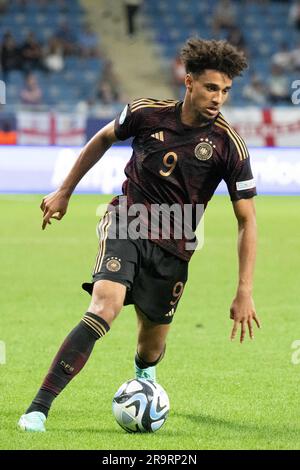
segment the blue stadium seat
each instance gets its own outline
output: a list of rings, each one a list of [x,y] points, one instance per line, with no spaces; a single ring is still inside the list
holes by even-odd
[[[237,0],[232,0],[237,11],[238,24],[245,38],[250,58],[251,73],[255,72],[259,73],[264,81],[268,80],[270,58],[272,54],[278,50],[280,44],[284,41],[294,48],[300,41],[300,34],[297,34],[296,30],[292,30],[288,22],[288,14],[291,2],[270,2],[270,4],[264,4],[257,2],[241,2]],[[172,60],[184,41],[190,36],[195,34],[208,39],[213,37],[212,26],[213,12],[218,4],[218,0],[211,0],[207,2],[201,2],[197,0],[153,0],[144,3],[143,9],[147,19],[147,24],[152,27],[156,41],[160,45],[162,53],[169,63]],[[234,92],[235,103],[246,103],[241,91]],[[241,88],[250,80],[247,72],[244,77],[239,79]],[[220,33],[220,38],[226,38],[228,33],[224,30]]]
[[[300,35],[288,22],[288,14],[290,6],[290,1],[265,4],[257,2],[241,2],[237,0],[232,0],[237,10],[238,24],[242,31],[246,41],[250,59],[251,73],[258,72],[266,82],[268,78],[270,58],[272,54],[278,50],[280,45],[283,41],[288,43],[290,47],[295,47],[300,41]],[[146,18],[145,24],[153,30],[153,36],[160,47],[162,54],[168,62],[172,60],[185,40],[192,35],[198,35],[205,38],[212,38],[212,17],[219,0],[212,0],[205,2],[194,0],[153,0],[143,2],[143,13]],[[29,30],[33,30],[40,42],[45,43],[57,30],[62,20],[66,20],[74,32],[78,35],[84,21],[84,9],[79,0],[74,0],[66,2],[67,9],[62,10],[58,0],[49,1],[45,6],[35,0],[29,0],[27,8],[20,8],[18,0],[10,0],[7,12],[0,19],[0,36],[9,28],[20,44]],[[98,82],[103,66],[100,59],[80,59],[76,57],[66,57],[65,62],[65,70],[60,74],[46,76],[42,73],[37,73],[41,85],[45,91],[45,97],[51,104],[69,102],[80,99],[84,96],[90,95]],[[19,85],[21,87],[22,75],[17,73],[12,74],[11,84],[12,88],[8,95],[12,99],[17,99]],[[242,103],[244,99],[240,90],[233,90],[233,96],[235,104]],[[249,79],[248,73],[237,82],[242,87]],[[220,34],[220,38],[226,38],[227,33],[224,29]]]

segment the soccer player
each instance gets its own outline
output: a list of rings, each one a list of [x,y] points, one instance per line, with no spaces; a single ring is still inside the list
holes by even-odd
[[[230,317],[233,321],[231,336],[232,341],[240,328],[240,342],[244,340],[247,330],[252,339],[254,322],[260,327],[252,296],[252,290],[256,245],[256,222],[253,198],[256,194],[247,148],[244,141],[223,117],[219,110],[227,98],[233,81],[247,66],[245,55],[227,42],[192,38],[183,46],[181,56],[186,69],[184,102],[146,98],[136,99],[113,121],[100,130],[86,145],[60,188],[42,199],[41,207],[43,214],[42,229],[51,223],[51,218],[60,220],[66,213],[70,197],[79,181],[117,140],[124,140],[133,136],[133,154],[125,169],[126,179],[122,187],[123,195],[113,199],[99,225],[100,246],[94,269],[92,282],[83,284],[83,288],[91,294],[91,301],[87,311],[80,322],[68,335],[59,350],[34,400],[19,421],[19,428],[29,431],[45,431],[45,421],[53,401],[87,362],[96,341],[105,335],[125,304],[134,304],[138,319],[137,351],[135,358],[135,377],[155,380],[155,366],[163,358],[168,331],[187,280],[188,264],[193,252],[186,243],[194,238],[183,233],[181,237],[175,237],[175,230],[182,226],[181,212],[172,213],[170,234],[166,237],[160,217],[156,217],[156,234],[147,223],[154,207],[168,208],[174,205],[183,212],[187,206],[193,208],[192,220],[188,222],[193,231],[198,220],[196,206],[201,205],[205,207],[222,179],[226,182],[238,224],[238,242],[239,276],[236,293],[230,309]],[[138,237],[133,229],[135,220],[131,210],[136,205],[143,215],[139,220],[142,236]],[[129,216],[124,224],[124,214]],[[124,210],[124,196],[127,206]]]

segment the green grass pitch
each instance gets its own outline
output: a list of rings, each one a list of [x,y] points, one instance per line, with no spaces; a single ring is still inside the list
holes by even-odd
[[[205,217],[205,244],[203,250],[195,254],[190,265],[189,280],[169,334],[166,358],[158,367],[158,380],[168,392],[171,405],[169,419],[161,430],[151,435],[133,435],[125,433],[114,420],[111,410],[112,396],[121,384],[132,377],[136,335],[136,318],[132,307],[126,307],[115,322],[109,334],[97,344],[87,365],[55,402],[47,423],[47,433],[40,435],[22,433],[16,429],[16,422],[35,394],[55,353],[68,332],[76,325],[88,307],[88,295],[81,290],[81,282],[89,279],[97,249],[96,226],[96,208],[99,203],[109,201],[108,197],[75,195],[71,201],[68,214],[61,222],[54,221],[43,233],[41,228],[40,196],[2,195],[0,199],[0,279],[0,340],[6,343],[6,364],[0,364],[0,449],[255,449],[300,449],[300,365],[292,365],[292,342],[300,338],[299,295],[300,238],[299,197],[259,197],[256,201],[259,230],[259,244],[254,297],[262,325],[261,331],[256,331],[253,343],[248,339],[243,345],[229,340],[232,323],[229,318],[229,308],[235,292],[237,278],[236,225],[229,197],[216,196],[210,204]]]

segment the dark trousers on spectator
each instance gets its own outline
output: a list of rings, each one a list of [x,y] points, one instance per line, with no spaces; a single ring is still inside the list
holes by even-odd
[[[136,30],[135,25],[135,17],[137,12],[139,8],[139,6],[133,5],[126,5],[127,25],[127,30],[129,35],[132,36],[134,35]]]

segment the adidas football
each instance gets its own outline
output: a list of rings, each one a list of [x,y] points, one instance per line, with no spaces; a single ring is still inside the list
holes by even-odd
[[[128,432],[134,433],[138,432],[142,433],[158,431],[166,421],[170,408],[168,396],[162,386],[150,380],[142,379],[133,379],[123,383],[114,396],[112,404],[112,409],[116,420],[121,427]]]

